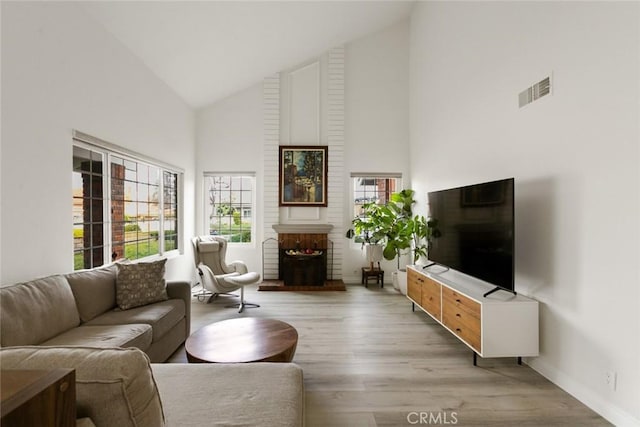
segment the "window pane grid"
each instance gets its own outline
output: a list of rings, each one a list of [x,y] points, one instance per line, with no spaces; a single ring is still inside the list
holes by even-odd
[[[104,264],[104,254],[107,249],[111,252],[112,261],[121,257],[136,259],[158,254],[178,248],[178,234],[177,173],[165,171],[159,167],[112,154],[106,149],[101,152],[92,150],[79,145],[74,145],[73,202],[74,269],[90,268]],[[108,182],[110,188],[109,199],[110,214],[107,219],[103,218],[105,204],[103,182]],[[108,176],[102,176],[102,162],[108,157]],[[106,230],[110,231],[111,240],[105,240]],[[166,203],[161,210],[161,193]],[[162,225],[166,214],[166,225]],[[164,180],[160,180],[162,171]]]
[[[163,212],[164,220],[163,226],[164,244],[165,250],[177,249],[177,221],[178,217],[177,202],[177,174],[165,171],[163,174],[163,198],[164,208]]]
[[[160,193],[158,183],[159,169],[145,164],[113,156],[112,168],[124,168],[124,195],[112,191],[112,206],[124,205],[124,213],[119,209],[112,209],[112,221],[115,226],[112,229],[113,256],[117,258],[123,256],[129,259],[137,259],[161,253],[163,249],[159,240],[161,232],[160,227],[161,215],[158,208]],[[170,250],[175,249],[175,243]]]
[[[251,243],[252,239],[253,215],[253,186],[254,178],[249,176],[223,175],[210,174],[205,176],[205,200],[207,200],[205,216],[209,234],[222,236],[231,242]]]
[[[103,154],[79,147],[74,147],[73,154],[72,188],[73,192],[73,229],[72,227],[74,246],[74,269],[92,268],[103,264],[104,254],[104,237],[103,230],[104,226],[103,203]]]

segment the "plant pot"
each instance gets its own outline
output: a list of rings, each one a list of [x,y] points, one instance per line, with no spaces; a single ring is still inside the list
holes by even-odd
[[[383,258],[383,246],[376,244],[366,244],[365,247],[365,255],[370,267],[373,267],[375,263],[379,263]]]
[[[393,284],[394,288],[398,290],[401,294],[406,295],[407,293],[407,274],[406,270],[401,269],[393,272],[392,274]]]

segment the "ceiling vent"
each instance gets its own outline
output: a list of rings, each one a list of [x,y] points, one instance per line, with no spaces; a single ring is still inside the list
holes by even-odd
[[[551,93],[551,77],[547,77],[530,87],[526,89],[519,94],[519,107],[521,108],[530,103],[542,97]]]

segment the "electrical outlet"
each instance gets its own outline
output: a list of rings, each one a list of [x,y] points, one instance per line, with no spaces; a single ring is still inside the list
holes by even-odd
[[[609,371],[605,373],[605,380],[610,389],[610,390],[615,391],[616,389],[616,384],[617,376],[616,372],[612,371]]]

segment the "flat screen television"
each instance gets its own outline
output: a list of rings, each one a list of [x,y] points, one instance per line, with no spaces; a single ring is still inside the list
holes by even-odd
[[[436,230],[429,246],[428,257],[431,262],[453,269],[491,284],[497,287],[485,295],[501,289],[514,293],[514,178],[501,180],[430,192],[428,193],[429,217],[437,221]]]

